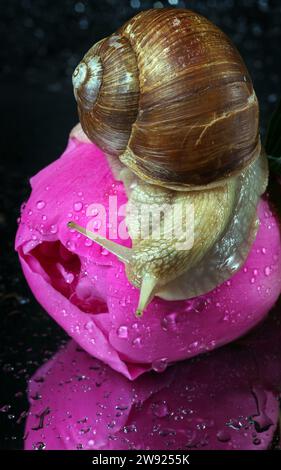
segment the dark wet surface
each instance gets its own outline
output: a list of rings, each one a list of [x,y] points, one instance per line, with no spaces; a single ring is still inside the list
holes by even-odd
[[[3,0],[0,5],[1,66],[0,71],[1,97],[1,120],[2,138],[0,171],[1,175],[0,192],[1,262],[0,295],[1,317],[0,363],[1,377],[0,421],[1,431],[1,448],[22,448],[25,416],[28,406],[25,392],[27,380],[44,361],[48,360],[57,349],[66,339],[66,335],[43,311],[31,294],[23,277],[13,245],[20,205],[29,195],[29,177],[58,156],[64,148],[69,130],[77,121],[76,109],[71,86],[71,73],[82,55],[93,43],[117,29],[124,21],[142,9],[150,7],[175,6],[192,8],[203,14],[220,26],[233,40],[239,49],[250,71],[261,107],[261,122],[263,131],[281,93],[280,86],[281,69],[280,54],[281,26],[281,4],[279,0],[249,0],[169,1],[157,2],[133,0],[82,1],[64,0],[57,2],[45,0]]]

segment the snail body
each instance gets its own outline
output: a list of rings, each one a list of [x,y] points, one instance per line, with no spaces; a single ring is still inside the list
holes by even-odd
[[[206,19],[187,9],[145,10],[129,21],[114,34],[93,46],[76,69],[73,76],[74,89],[81,125],[88,138],[102,148],[111,161],[120,162],[118,178],[124,181],[129,201],[128,207],[134,207],[134,216],[127,215],[126,221],[133,245],[131,251],[71,224],[114,253],[125,262],[128,280],[141,289],[138,310],[140,314],[154,295],[167,299],[185,299],[207,292],[234,274],[246,259],[257,230],[256,210],[259,199],[267,185],[267,162],[260,145],[258,104],[248,72],[237,50],[220,30]],[[135,216],[145,202],[150,206],[158,202],[173,208],[170,218],[165,217],[166,229],[165,236],[155,237],[153,233],[142,239],[139,218]],[[182,242],[179,227],[183,222],[182,207],[190,205],[194,209],[194,239],[189,249],[179,249],[178,244]],[[161,231],[161,221],[156,228]],[[133,190],[130,183],[133,178]]]

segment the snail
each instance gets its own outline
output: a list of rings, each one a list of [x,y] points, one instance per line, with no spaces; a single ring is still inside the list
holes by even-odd
[[[118,179],[123,180],[134,216],[127,214],[126,220],[132,243],[131,250],[71,222],[69,226],[86,235],[113,253],[125,264],[128,280],[141,290],[136,314],[141,314],[155,295],[166,300],[188,299],[208,292],[232,276],[245,262],[258,229],[257,207],[260,197],[266,189],[268,176],[267,159],[261,145],[259,133],[259,106],[248,71],[236,48],[221,30],[199,14],[183,9],[154,9],[141,12],[126,23],[115,33],[100,41],[89,50],[73,73],[73,83],[80,121],[85,134],[105,152]],[[164,217],[167,228],[164,236],[152,236],[163,224],[161,217],[157,227],[151,229],[150,236],[142,237],[138,213],[144,203],[149,207],[156,203],[172,208]],[[183,248],[190,229],[186,215],[190,206],[193,210],[193,237],[191,246]]]

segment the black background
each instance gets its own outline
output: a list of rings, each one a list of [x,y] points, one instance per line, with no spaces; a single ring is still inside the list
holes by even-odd
[[[116,30],[122,23],[142,9],[171,6],[191,8],[206,16],[223,29],[232,39],[240,51],[250,71],[261,107],[261,128],[264,136],[267,123],[281,93],[281,0],[196,0],[192,1],[172,0],[159,1],[139,0],[0,0],[0,82],[1,118],[0,209],[1,249],[0,307],[1,320],[0,333],[1,337],[0,366],[1,379],[0,418],[1,436],[0,449],[17,449],[23,447],[24,417],[28,407],[25,392],[27,380],[39,365],[49,358],[66,339],[66,335],[42,310],[32,297],[21,272],[13,246],[20,205],[29,195],[28,178],[60,155],[66,143],[68,132],[77,120],[76,108],[71,85],[71,73],[80,59],[93,43]]]

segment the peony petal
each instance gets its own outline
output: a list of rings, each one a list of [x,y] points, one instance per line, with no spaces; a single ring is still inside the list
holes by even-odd
[[[127,281],[124,265],[111,254],[104,251],[94,242],[68,228],[66,223],[71,219],[85,227],[90,222],[99,222],[105,227],[106,237],[116,233],[116,242],[130,247],[130,240],[122,240],[116,232],[115,221],[110,221],[108,215],[109,198],[116,210],[121,208],[127,201],[123,183],[115,181],[103,153],[94,145],[72,138],[62,156],[31,179],[32,190],[31,195],[23,210],[16,240],[16,246],[26,278],[36,298],[46,310],[65,330],[72,338],[88,352],[132,380],[151,368],[162,372],[168,364],[214,349],[243,335],[261,321],[275,303],[281,291],[281,239],[277,217],[271,210],[268,200],[261,200],[259,207],[260,226],[257,237],[244,267],[228,281],[208,294],[190,300],[173,302],[154,298],[141,319],[136,319],[135,314],[139,292]],[[121,213],[116,222],[125,221]],[[106,219],[103,218],[103,207],[106,207]],[[98,213],[93,205],[100,204]]]

